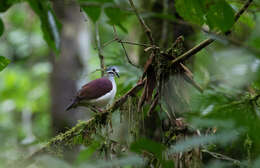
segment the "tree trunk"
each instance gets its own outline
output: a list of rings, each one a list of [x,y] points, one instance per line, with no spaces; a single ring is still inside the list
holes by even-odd
[[[61,22],[62,22],[63,26],[60,38],[61,44],[61,52],[59,56],[56,56],[52,51],[51,56],[51,61],[53,69],[51,75],[50,79],[51,97],[52,99],[51,104],[51,108],[52,126],[53,134],[56,134],[60,132],[64,132],[67,128],[72,126],[76,121],[76,117],[72,110],[70,111],[65,111],[66,106],[69,104],[74,95],[76,91],[76,81],[80,67],[78,55],[79,55],[77,40],[81,20],[79,20],[80,16],[80,8],[70,1],[70,4],[63,4],[66,2],[58,0],[54,0],[53,3],[54,11]]]

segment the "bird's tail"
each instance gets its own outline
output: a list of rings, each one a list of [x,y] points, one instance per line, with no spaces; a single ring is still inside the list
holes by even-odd
[[[66,111],[70,110],[71,109],[76,107],[79,101],[78,98],[76,98],[66,107]]]

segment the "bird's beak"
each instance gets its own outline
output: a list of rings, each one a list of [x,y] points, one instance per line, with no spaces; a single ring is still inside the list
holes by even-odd
[[[120,77],[118,73],[116,71],[115,73],[118,78]]]

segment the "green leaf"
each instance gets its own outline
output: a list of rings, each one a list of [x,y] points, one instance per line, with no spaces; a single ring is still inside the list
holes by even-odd
[[[111,24],[117,25],[118,26],[125,32],[127,32],[127,29],[122,25],[122,21],[123,23],[127,18],[129,14],[129,13],[126,12],[118,8],[108,7],[106,9],[105,7],[105,12],[107,16],[109,19],[108,23]]]
[[[101,14],[101,7],[99,6],[86,6],[82,7],[83,10],[94,23],[98,20]]]
[[[148,139],[143,139],[145,138],[141,139],[137,141],[132,143],[130,147],[130,149],[134,152],[141,154],[142,154],[143,151],[147,151],[152,153],[155,154],[156,157],[160,160],[162,160],[162,153],[166,148],[165,146],[161,144]]]
[[[0,19],[0,35],[1,37],[4,31],[4,24],[1,18]]]
[[[28,0],[28,2],[34,11],[39,17],[41,21],[41,27],[43,32],[44,38],[48,45],[57,53],[59,53],[60,49],[60,35],[61,25],[58,21],[49,3],[49,1],[42,1]]]
[[[202,145],[206,145],[211,143],[215,143],[228,144],[226,143],[231,142],[234,140],[238,138],[238,130],[233,130],[235,131],[228,131],[213,135],[203,136],[197,136],[191,137],[181,141],[178,141],[175,145],[170,148],[168,152],[173,154],[174,153],[185,152],[190,150],[193,148],[198,147]],[[244,131],[241,128],[240,132]]]
[[[0,0],[0,12],[4,12],[10,8],[12,4],[10,1],[6,0]]]
[[[176,9],[180,16],[181,16],[186,20],[196,24],[203,25],[201,24],[207,23],[211,29],[215,29],[220,30],[224,32],[230,29],[233,25],[235,21],[234,18],[234,11],[228,3],[224,0],[177,0],[176,3]]]
[[[208,1],[207,5],[206,3],[207,8],[207,12],[208,11],[206,15],[207,20],[206,22],[209,26],[211,29],[215,29],[215,28],[224,32],[228,30],[232,27],[235,22],[234,16],[234,12],[230,5],[224,0],[220,0],[213,2],[209,0]]]
[[[162,167],[165,168],[173,168],[174,166],[174,162],[171,160],[163,160],[162,163]]]
[[[2,71],[10,62],[10,60],[2,56],[0,56],[0,71]]]
[[[201,25],[205,22],[204,17],[204,9],[203,2],[206,0],[177,0],[175,6],[176,4],[176,9],[180,16],[181,16],[185,19],[183,20],[187,20],[193,23],[195,23]]]
[[[101,145],[100,142],[96,141],[95,141],[90,145],[86,148],[87,149],[81,151],[78,156],[77,158],[77,162],[78,164],[83,162],[89,159],[89,156],[90,158],[93,154],[100,146]]]
[[[141,16],[144,18],[155,18],[167,20],[172,21],[176,21],[177,19],[174,15],[159,13],[155,12],[151,12],[151,13],[142,14]]]

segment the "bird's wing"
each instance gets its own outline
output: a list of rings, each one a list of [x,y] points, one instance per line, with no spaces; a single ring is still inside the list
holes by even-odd
[[[112,83],[107,77],[103,77],[92,81],[83,86],[82,87],[79,91],[77,95],[78,99],[81,100],[89,100],[98,98],[102,96],[111,91],[113,86]]]

